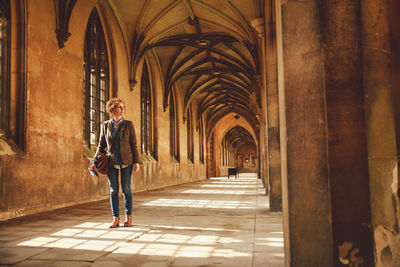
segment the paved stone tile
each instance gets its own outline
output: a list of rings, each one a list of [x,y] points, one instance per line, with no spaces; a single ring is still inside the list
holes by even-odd
[[[40,254],[31,257],[31,259],[40,260],[48,260],[71,261],[94,261],[100,257],[109,253],[109,252],[101,250],[102,249],[94,250],[87,250],[56,248],[52,248]]]
[[[12,266],[19,267],[29,267],[33,266],[42,267],[79,267],[90,266],[91,262],[77,261],[63,261],[43,260],[26,260],[22,262]]]
[[[40,239],[43,238],[43,234],[42,233],[32,232],[30,234],[26,234],[19,236],[15,239],[7,241],[0,241],[0,248],[8,248],[15,247],[13,248],[24,247],[32,247],[32,244],[30,244],[38,238]],[[28,242],[28,244],[24,246],[24,242]]]
[[[124,267],[123,263],[122,263],[115,261],[97,261],[95,262],[91,265],[89,266],[94,267]]]
[[[284,266],[284,257],[283,253],[275,253],[267,251],[263,252],[257,253],[254,253],[253,266],[262,267],[280,267]]]
[[[111,263],[113,264],[110,266],[141,266],[146,263],[152,260],[145,255],[143,255],[134,253],[135,249],[121,248],[117,250],[113,252],[115,253],[109,254],[105,257],[101,258],[95,262],[92,266],[109,266],[104,264],[106,263],[108,264]],[[156,256],[157,260],[163,260],[163,259],[168,261],[169,257],[160,256]]]
[[[215,267],[218,266],[228,267],[237,266],[243,267],[252,266],[252,261],[250,257],[244,257],[212,257],[204,258],[184,257],[176,258],[176,260],[169,266],[174,267],[199,266]]]
[[[40,253],[44,252],[48,250],[47,248],[17,248],[19,249],[13,248],[0,248],[0,264],[14,264],[20,262],[33,256]]]
[[[169,263],[167,262],[148,262],[144,264],[140,267],[168,267],[169,265]]]
[[[263,266],[283,266],[283,233],[280,213],[269,213],[268,198],[264,193],[261,181],[247,175],[244,179],[213,179],[134,194],[133,215],[134,227],[109,229],[111,218],[108,200],[94,202],[20,218],[0,223],[0,258],[5,260],[1,264],[19,264],[15,266],[105,266],[109,267],[118,266],[158,267],[171,266],[248,266],[252,267]],[[120,210],[124,211],[122,199]]]
[[[27,230],[21,230],[17,231],[13,230],[0,230],[0,247],[2,243],[7,243],[11,241],[16,241],[14,240],[22,239],[26,237],[33,236],[35,233],[31,231]]]

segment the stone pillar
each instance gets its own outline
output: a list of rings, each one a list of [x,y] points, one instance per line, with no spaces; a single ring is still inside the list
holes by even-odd
[[[266,127],[267,129],[266,107],[266,101],[262,100],[261,103],[260,129],[259,140],[258,142],[259,146],[258,150],[259,152],[258,160],[259,178],[262,180],[266,194],[268,194],[268,188],[269,190],[268,183],[269,179],[268,170],[269,163],[267,155],[268,148],[266,140],[267,138],[267,134]],[[266,94],[265,89],[263,86],[261,89],[261,93],[260,95],[262,99],[265,99],[266,98]]]
[[[259,45],[261,48],[261,76],[256,77],[259,85],[261,101],[261,113],[260,124],[259,147],[259,157],[260,161],[259,164],[260,174],[262,179],[266,194],[269,194],[269,168],[270,166],[268,156],[268,125],[267,110],[266,73],[266,66],[265,45],[264,47],[265,39],[265,26],[263,18],[257,18],[251,21],[252,26],[256,29],[259,39]]]
[[[398,161],[400,158],[400,105],[397,104],[398,103],[400,103],[400,75],[398,75],[400,72],[400,21],[398,18],[398,14],[400,14],[400,1],[394,0],[389,0],[389,27],[391,42],[392,54],[391,58],[392,76],[392,83],[393,103],[396,103],[394,107],[396,124],[396,129],[397,151]],[[397,220],[400,229],[400,180],[397,183]]]
[[[396,132],[395,117],[392,99],[395,95],[395,106],[399,107],[399,88],[393,87],[392,95],[392,84],[391,69],[392,59],[389,30],[388,1],[384,0],[370,0],[361,2],[363,58],[363,79],[365,92],[368,152],[370,180],[372,227],[374,233],[376,266],[400,266],[399,208],[398,204],[399,198],[397,192],[399,184],[396,142]],[[398,22],[398,12],[395,18]],[[399,21],[396,26],[400,26]],[[399,77],[398,73],[394,75]]]
[[[331,216],[328,177],[327,144],[324,79],[324,59],[322,47],[320,19],[320,1],[316,0],[296,1],[286,1],[276,0],[276,6],[278,57],[278,73],[281,153],[282,175],[283,218],[285,242],[285,252],[286,266],[321,266],[328,267],[333,266],[333,252],[330,220]]]
[[[360,1],[337,0],[315,1],[286,1],[282,2],[278,0],[277,14],[279,103],[286,106],[280,108],[281,131],[282,181],[283,185],[284,213],[285,243],[290,245],[290,256],[288,266],[308,266],[373,265],[372,235],[369,227],[371,223],[367,145],[365,121],[363,77],[369,79],[369,74],[362,72],[363,60],[361,46],[361,10]],[[280,52],[280,36],[282,40],[282,56]],[[372,9],[364,14],[372,13]],[[279,26],[281,16],[282,27]]]
[[[207,142],[206,163],[207,161],[207,176],[208,178],[217,176],[216,175],[216,165],[217,167],[216,160],[217,156],[214,154],[216,153],[214,143],[214,131],[208,139]]]
[[[391,66],[392,70],[391,74],[392,86],[392,91],[394,107],[396,126],[397,153],[399,158],[400,150],[400,105],[396,104],[400,102],[400,75],[398,75],[400,72],[400,21],[398,18],[398,14],[400,14],[400,1],[396,0],[389,0],[389,9],[388,7],[389,13],[388,15],[389,19],[389,28],[391,44]]]
[[[284,243],[284,250],[285,266],[287,267],[291,265],[291,244],[290,235],[291,237],[290,228],[291,226],[290,221],[289,208],[288,175],[287,148],[286,113],[286,102],[284,78],[284,65],[283,46],[282,11],[281,0],[274,0],[275,5],[276,31],[277,70],[278,90],[279,115],[280,137],[281,151],[280,155],[281,161],[281,171],[282,193],[282,215]],[[271,2],[266,3],[271,9]]]
[[[328,156],[330,189],[332,216],[332,235],[335,267],[342,264],[369,266],[373,266],[373,249],[372,234],[370,230],[371,218],[369,200],[369,182],[365,119],[363,80],[362,68],[360,10],[360,0],[327,0],[322,2],[321,17],[323,28],[324,65],[328,140]]]
[[[266,76],[267,97],[268,123],[268,139],[269,175],[270,197],[270,211],[282,211],[282,194],[281,171],[280,144],[279,135],[280,137],[279,128],[279,111],[278,94],[277,71],[277,58],[276,41],[275,18],[275,4],[273,0],[268,0],[269,4],[266,6],[265,15],[266,31],[265,38]]]

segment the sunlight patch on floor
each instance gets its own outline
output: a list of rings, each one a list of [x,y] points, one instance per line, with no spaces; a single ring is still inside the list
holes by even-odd
[[[144,206],[150,206],[173,207],[179,207],[202,208],[226,209],[246,208],[249,209],[255,209],[254,204],[251,202],[236,201],[220,200],[213,200],[215,199],[207,200],[185,199],[174,198],[172,199],[165,198],[161,198],[156,200],[151,201],[141,204]]]
[[[18,246],[40,247],[70,249],[84,250],[111,251],[116,254],[120,253],[146,255],[150,255],[180,257],[193,257],[197,258],[202,257],[227,257],[250,256],[245,252],[232,249],[215,248],[215,244],[230,244],[242,242],[242,240],[229,237],[223,237],[208,234],[206,235],[199,233],[198,235],[188,234],[165,233],[164,230],[180,229],[181,230],[191,230],[224,231],[224,229],[218,228],[175,227],[165,225],[163,230],[162,225],[160,229],[154,229],[146,228],[147,232],[142,231],[143,227],[122,228],[110,230],[95,230],[102,224],[87,222],[71,228],[67,228],[54,233],[49,234],[49,236],[36,237],[30,240],[19,243]]]

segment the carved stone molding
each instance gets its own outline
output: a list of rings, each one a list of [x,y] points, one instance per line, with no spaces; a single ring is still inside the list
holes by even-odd
[[[130,91],[133,91],[135,87],[135,86],[137,83],[137,81],[133,79],[130,79],[129,81],[129,85]]]
[[[256,18],[251,21],[251,25],[255,28],[260,38],[264,38],[265,34],[264,19],[265,18]]]
[[[54,2],[55,11],[56,15],[56,30],[55,30],[58,42],[58,45],[60,49],[64,47],[67,40],[71,35],[68,31],[70,17],[74,6],[76,4],[77,0],[53,0]]]

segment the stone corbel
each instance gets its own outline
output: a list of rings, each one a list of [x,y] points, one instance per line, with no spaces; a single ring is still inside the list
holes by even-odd
[[[257,83],[258,88],[261,88],[263,79],[262,80],[262,75],[258,73],[256,73],[255,75],[254,73],[254,78]]]
[[[55,11],[56,17],[56,30],[55,30],[58,42],[59,49],[63,48],[64,47],[67,40],[71,35],[68,31],[70,17],[72,13],[73,8],[77,1],[78,0],[53,0],[54,2]]]
[[[137,83],[137,81],[133,79],[130,79],[129,82],[129,87],[131,92],[134,90],[135,86]]]
[[[265,36],[264,18],[256,18],[251,21],[251,24],[256,31],[257,31],[258,35],[260,38],[264,38]]]

